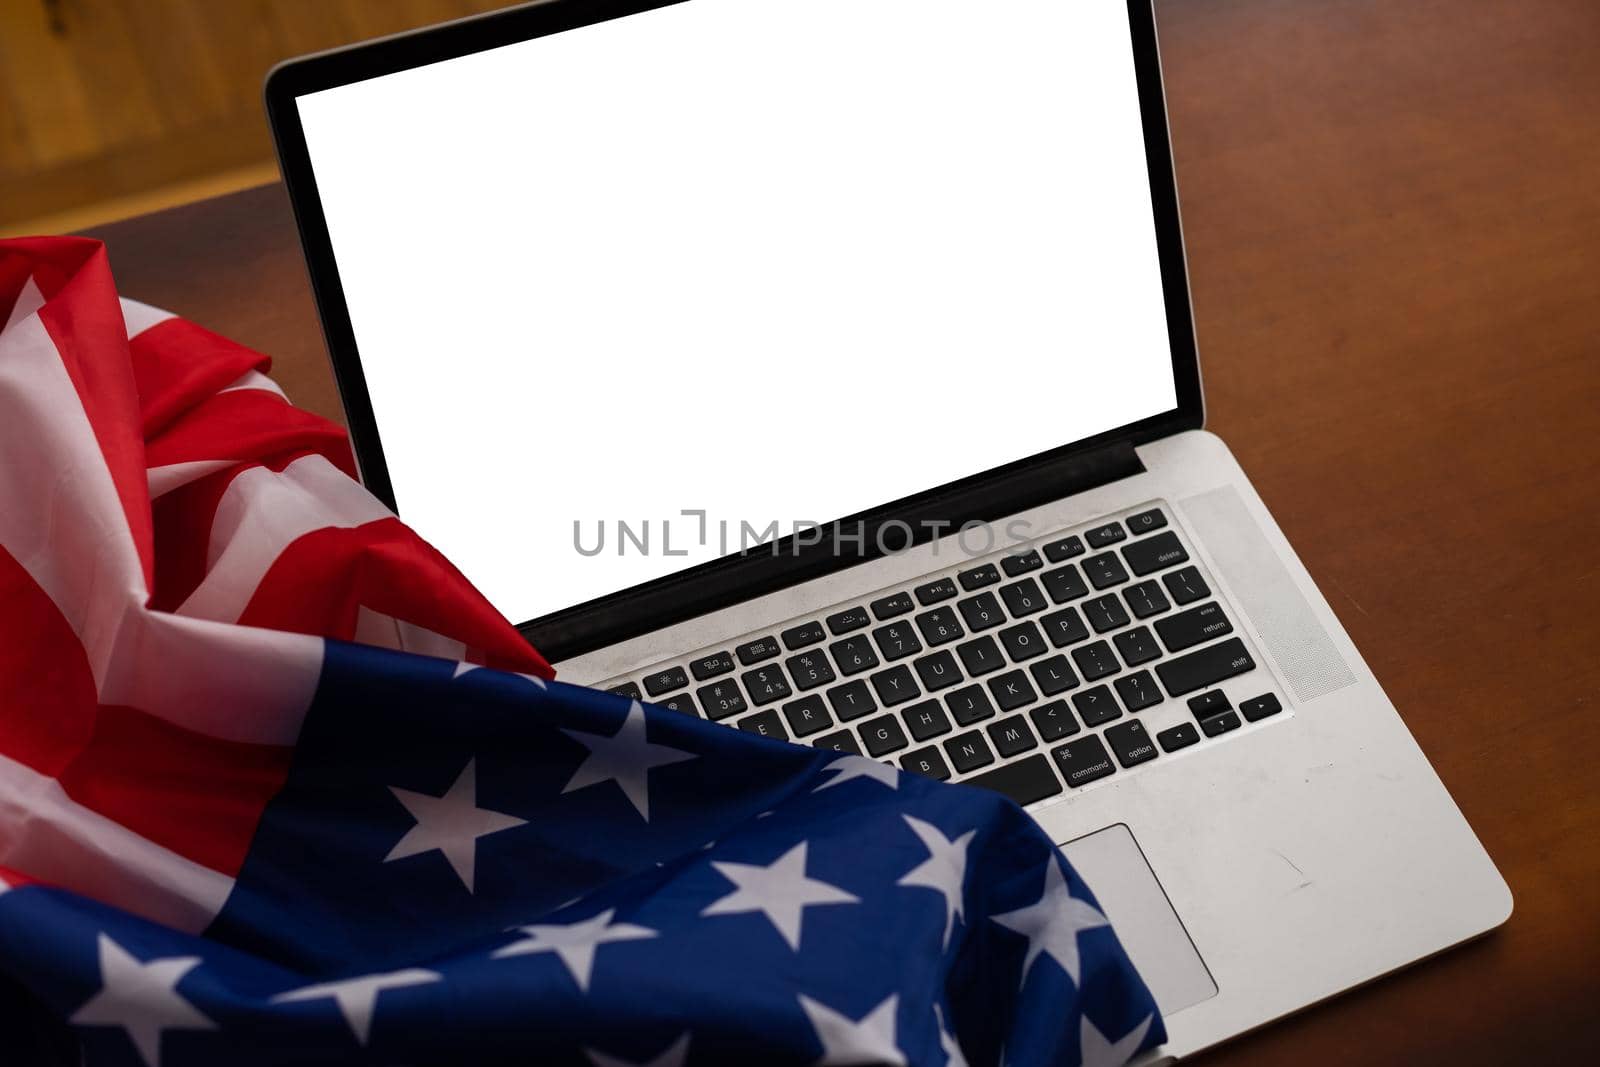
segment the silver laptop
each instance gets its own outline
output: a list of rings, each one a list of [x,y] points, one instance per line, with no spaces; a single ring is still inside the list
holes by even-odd
[[[364,481],[514,619],[568,680],[620,690],[745,731],[872,756],[919,774],[1000,791],[1028,808],[1088,879],[1162,1008],[1174,1058],[1202,1049],[1493,928],[1510,914],[1506,886],[1223,440],[1206,430],[1151,6],[1134,0],[688,0],[677,4],[559,0],[285,64],[266,91]],[[453,650],[418,632],[418,651]]]

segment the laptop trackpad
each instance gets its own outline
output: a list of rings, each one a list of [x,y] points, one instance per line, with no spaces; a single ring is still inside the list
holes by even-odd
[[[1064,853],[1091,889],[1165,1017],[1215,995],[1218,989],[1126,824],[1118,824],[1062,845]]]

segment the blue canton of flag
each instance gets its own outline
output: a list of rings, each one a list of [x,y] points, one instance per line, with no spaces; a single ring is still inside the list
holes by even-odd
[[[39,882],[0,889],[0,969],[20,978],[79,1033],[86,1063],[171,1067],[294,1063],[680,1065],[700,1063],[1118,1065],[1165,1039],[1158,1012],[1090,892],[1035,823],[1009,801],[981,790],[937,784],[863,758],[780,743],[608,694],[508,672],[330,641],[283,789],[269,802],[222,909],[202,933],[187,933]],[[196,807],[228,800],[197,794]]]

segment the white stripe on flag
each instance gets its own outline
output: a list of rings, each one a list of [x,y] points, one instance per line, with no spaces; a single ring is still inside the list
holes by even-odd
[[[174,313],[123,297],[120,301],[127,335],[130,340],[151,327],[175,317]]]
[[[208,475],[238,465],[238,460],[197,460],[166,465],[147,469],[147,476],[152,500]]]
[[[149,594],[121,501],[82,403],[51,338],[38,317],[32,315],[0,334],[0,454],[17,459],[0,465],[0,542],[58,607],[83,644],[98,686],[102,681],[130,612],[140,610]],[[23,461],[26,456],[50,456],[49,463]]]
[[[244,470],[232,482],[218,503],[208,547],[207,576],[177,611],[186,616],[230,622],[238,620],[270,567],[287,547],[306,534],[329,528],[354,528],[392,515],[360,486],[318,454],[295,460],[278,473],[261,467]]]
[[[465,656],[467,650],[464,642],[443,635],[416,624],[377,612],[360,604],[352,639],[356,642],[441,658],[459,660]]]
[[[37,311],[45,302],[35,280],[30,276],[25,282],[15,303],[12,308],[2,333]]]
[[[178,929],[198,934],[219,914],[233,886],[233,879],[181,857],[72,800],[56,780],[0,755],[0,863],[45,882],[57,884]]]
[[[242,390],[259,390],[273,393],[287,401],[286,395],[281,388],[274,380],[258,371],[251,370],[218,392],[223,393]]]

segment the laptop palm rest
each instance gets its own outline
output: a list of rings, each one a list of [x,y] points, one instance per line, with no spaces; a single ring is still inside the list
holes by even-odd
[[[1146,983],[1164,1017],[1214,996],[1218,989],[1127,825],[1117,824],[1062,845],[1065,855],[1090,887],[1126,951]]]

